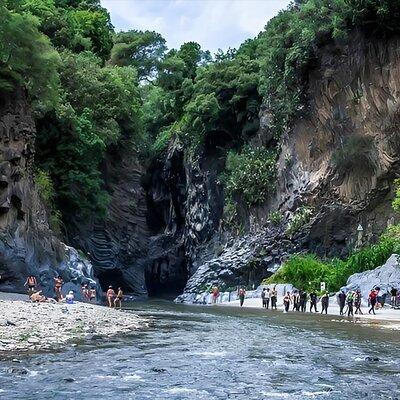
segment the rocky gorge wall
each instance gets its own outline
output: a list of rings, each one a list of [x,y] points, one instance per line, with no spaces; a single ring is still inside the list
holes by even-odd
[[[216,284],[223,288],[241,284],[258,284],[262,278],[271,274],[291,253],[306,250],[325,256],[344,256],[355,247],[375,240],[395,218],[391,203],[394,196],[393,181],[400,176],[399,161],[400,131],[399,127],[400,85],[400,40],[397,36],[388,40],[370,39],[355,31],[348,43],[330,43],[318,51],[318,66],[311,69],[308,74],[307,96],[308,100],[282,139],[280,156],[278,162],[277,186],[274,194],[261,206],[250,209],[245,223],[250,233],[246,236],[223,241],[221,254],[211,254],[200,264],[192,257],[191,265],[198,265],[178,301],[190,302],[209,285]],[[260,130],[252,140],[253,144],[268,147],[272,141],[271,120],[271,111],[264,105],[260,113]],[[288,234],[287,226],[304,205],[312,210],[311,217],[304,221],[298,232]],[[283,219],[280,228],[273,228],[268,218],[270,211],[281,213]],[[258,279],[249,279],[249,268]],[[363,229],[361,235],[356,231],[360,223]],[[341,163],[334,163],[337,157]]]
[[[84,271],[79,276],[98,277],[104,288],[109,284],[122,285],[126,291],[139,296],[158,295],[166,292],[183,293],[179,300],[190,302],[212,283],[226,289],[240,285],[258,285],[262,279],[272,274],[291,253],[308,250],[323,256],[344,256],[357,245],[373,241],[395,217],[391,207],[394,179],[400,175],[399,162],[400,39],[396,36],[386,41],[368,38],[356,31],[348,42],[331,43],[318,50],[318,59],[306,77],[308,99],[282,138],[278,163],[276,190],[262,205],[248,209],[240,205],[241,233],[230,231],[223,222],[224,189],[219,177],[224,170],[226,155],[233,143],[222,139],[217,143],[206,142],[201,152],[194,155],[186,151],[177,138],[171,142],[165,155],[149,164],[140,160],[130,148],[109,148],[102,170],[105,185],[111,199],[105,220],[93,219],[77,222],[68,234],[68,244],[85,251],[93,264],[93,268],[76,253],[72,258],[81,266],[86,264],[87,271],[67,265],[70,252],[50,230],[47,213],[33,181],[34,142],[35,128],[23,93],[17,93],[14,99],[2,97],[0,108],[1,157],[0,190],[0,274],[5,277],[0,283],[0,289],[22,290],[23,277],[30,271],[38,274],[45,286],[51,287],[51,278],[63,266],[66,277],[73,276],[70,268]],[[250,141],[252,145],[272,146],[271,110],[264,104],[260,112],[260,130]],[[288,224],[296,218],[302,206],[308,207],[313,211],[297,232],[288,232]],[[283,216],[280,224],[274,226],[268,218],[271,210]],[[357,227],[361,223],[364,232],[357,242]],[[344,157],[344,169],[335,161],[339,156]]]
[[[2,93],[0,97],[0,276],[0,290],[25,292],[24,283],[28,274],[36,275],[40,286],[48,296],[53,296],[54,277],[60,274],[67,283],[65,290],[76,290],[79,297],[81,283],[86,282],[96,286],[92,265],[74,249],[65,245],[53,233],[49,225],[49,213],[39,195],[34,179],[35,126],[24,91],[20,90],[10,94]]]

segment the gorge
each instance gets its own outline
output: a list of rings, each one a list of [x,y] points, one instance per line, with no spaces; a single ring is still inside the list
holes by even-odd
[[[4,30],[0,32],[4,44],[16,23],[31,23],[38,44],[54,56],[54,69],[47,57],[47,74],[54,74],[58,92],[52,106],[43,97],[44,83],[31,73],[45,74],[38,59],[35,68],[20,66],[22,56],[3,45],[0,68],[0,263],[0,291],[22,291],[27,273],[36,275],[47,294],[51,294],[54,274],[61,274],[74,290],[85,281],[106,289],[108,285],[121,286],[134,296],[180,295],[179,301],[192,302],[195,295],[216,284],[223,289],[256,285],[273,274],[293,254],[311,252],[324,259],[345,258],[355,250],[373,244],[398,217],[392,207],[399,170],[400,31],[392,26],[400,8],[398,2],[384,2],[389,11],[383,16],[376,1],[359,8],[356,4],[327,6],[324,1],[298,1],[269,22],[257,38],[247,41],[236,51],[213,58],[192,41],[167,52],[164,39],[154,32],[114,32],[107,11],[95,1],[50,2],[46,12],[28,2],[22,6],[0,6]],[[85,31],[84,13],[90,13],[99,26]],[[24,46],[26,38],[13,36],[18,46]],[[26,52],[39,51],[32,45]]]

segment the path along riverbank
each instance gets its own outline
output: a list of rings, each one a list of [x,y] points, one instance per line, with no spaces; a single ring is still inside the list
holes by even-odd
[[[118,310],[92,304],[78,302],[74,304],[56,303],[31,303],[25,295],[0,293],[0,355],[9,355],[13,353],[61,349],[68,345],[72,345],[97,339],[105,339],[130,333],[148,324],[145,320],[130,312]]]
[[[377,325],[384,328],[400,330],[400,310],[392,309],[387,305],[382,309],[376,310],[376,315],[368,314],[368,307],[362,307],[363,314],[357,314],[353,317],[341,316],[339,314],[339,306],[331,297],[328,309],[328,315],[344,318],[352,320],[352,319],[365,320],[366,322],[370,321],[372,325]],[[255,308],[262,309],[262,302],[261,298],[246,298],[242,308]],[[239,300],[234,300],[230,302],[219,303],[215,306],[230,307],[240,307]],[[284,312],[283,304],[277,304],[278,312]],[[291,305],[289,313],[296,313],[301,314],[301,312],[293,311]],[[317,308],[320,313],[322,307],[319,301]],[[307,309],[306,313],[309,314],[310,301],[307,304]],[[272,312],[270,308],[269,310],[265,310],[265,312]]]

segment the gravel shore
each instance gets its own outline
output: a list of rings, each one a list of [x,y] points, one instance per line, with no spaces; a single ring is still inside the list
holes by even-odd
[[[4,295],[0,295],[0,354],[7,355],[11,353],[61,349],[67,345],[102,338],[106,339],[111,337],[130,333],[146,325],[146,321],[132,313],[108,308],[101,306],[84,303],[67,304],[33,303],[22,300],[21,295]],[[9,300],[15,298],[19,300]]]
[[[400,310],[391,309],[387,305],[382,309],[376,310],[376,315],[368,314],[368,307],[364,306],[361,308],[364,314],[360,315],[358,314],[353,317],[341,316],[339,314],[339,306],[331,301],[328,310],[328,315],[348,319],[362,319],[368,321],[368,320],[375,325],[380,325],[381,327],[400,330]],[[249,299],[245,299],[243,308],[255,308],[262,309],[262,302],[261,298],[251,298]],[[234,301],[222,303],[218,303],[217,306],[234,307],[240,307],[239,299]],[[284,308],[282,303],[278,303],[278,311],[283,312]],[[321,311],[321,306],[318,302],[317,310]],[[308,313],[310,304],[308,301],[307,306],[307,315]],[[265,310],[266,313],[272,310]],[[291,306],[289,310],[293,310]],[[296,313],[296,311],[289,311],[292,312]]]

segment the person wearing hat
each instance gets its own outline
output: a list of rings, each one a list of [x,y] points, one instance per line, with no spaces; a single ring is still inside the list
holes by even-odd
[[[116,296],[115,291],[114,291],[112,286],[110,285],[108,289],[106,294],[108,302],[108,305],[111,309],[113,306],[114,299]]]

